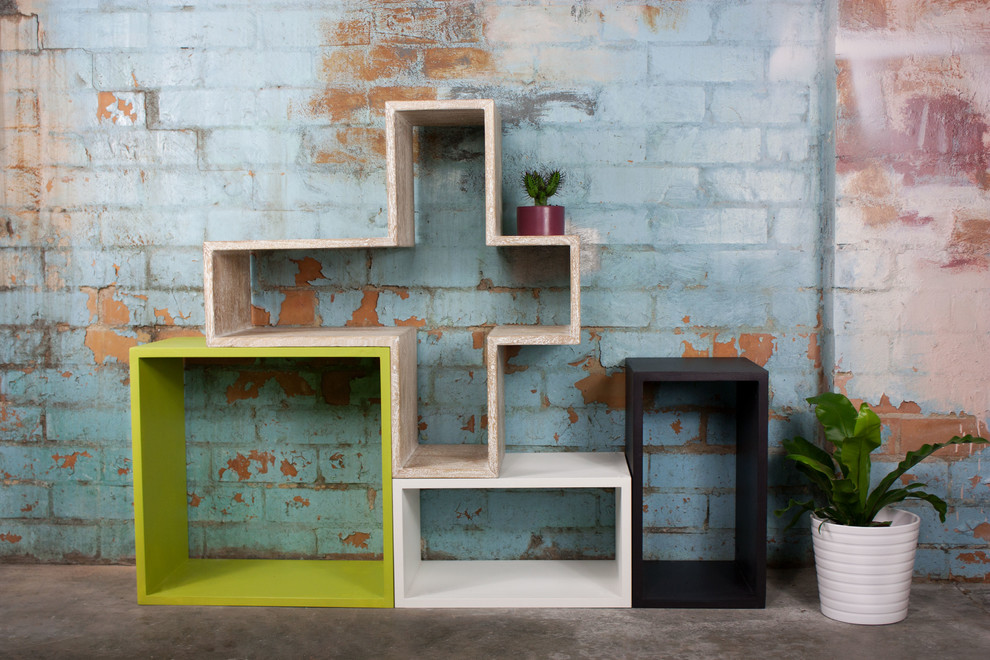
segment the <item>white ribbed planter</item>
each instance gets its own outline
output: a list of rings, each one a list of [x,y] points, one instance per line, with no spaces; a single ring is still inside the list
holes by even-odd
[[[920,519],[916,514],[902,510],[886,508],[877,515],[876,521],[892,521],[890,527],[859,527],[839,525],[811,517],[811,526],[820,599],[821,612],[827,617],[847,623],[873,625],[896,623],[904,619],[907,612],[920,524]]]

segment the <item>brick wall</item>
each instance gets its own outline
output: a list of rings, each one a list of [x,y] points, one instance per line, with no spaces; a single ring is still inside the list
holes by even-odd
[[[906,451],[962,433],[987,435],[990,406],[986,375],[990,372],[990,313],[987,305],[990,246],[987,169],[990,111],[986,78],[989,7],[983,3],[856,0],[841,2],[837,45],[837,184],[834,310],[835,362],[832,375],[837,389],[877,406],[885,425],[884,460],[895,461]],[[990,559],[985,550],[990,537],[990,480],[983,452],[964,447],[941,453],[907,477],[927,482],[950,502],[950,514],[945,524],[925,510],[917,572],[930,576],[985,580],[990,573]]]
[[[16,2],[16,13],[1,15],[4,232],[0,232],[0,412],[0,476],[3,480],[0,551],[5,557],[47,561],[127,561],[131,556],[127,348],[146,341],[202,331],[202,240],[383,235],[385,224],[383,108],[389,99],[495,97],[503,117],[504,225],[511,229],[521,170],[545,162],[567,169],[568,182],[558,199],[583,240],[582,343],[572,347],[523,347],[509,359],[506,438],[510,451],[616,450],[623,442],[622,362],[626,356],[747,356],[771,371],[771,508],[783,503],[796,482],[780,459],[780,439],[816,429],[805,400],[830,378],[872,402],[893,390],[866,387],[844,337],[870,338],[845,316],[846,215],[832,225],[832,20],[828,4],[813,0],[609,2],[315,2],[290,0]],[[483,442],[485,435],[482,348],[485,329],[498,322],[548,322],[566,312],[555,253],[485,249],[480,214],[480,132],[460,129],[422,131],[418,137],[417,249],[287,254],[257,259],[255,266],[255,321],[275,325],[414,325],[418,328],[421,442]],[[257,446],[210,445],[208,424],[190,446],[190,479],[219,480],[191,512],[194,540],[205,553],[293,555],[367,551],[344,543],[317,545],[318,512],[338,505],[322,501],[319,477],[333,468],[312,441],[285,442],[263,420],[285,397],[275,385],[260,388],[258,399],[226,401],[238,371],[188,374],[211,384],[210,409],[255,434]],[[612,551],[607,493],[490,492],[424,494],[424,552],[429,556],[606,556]],[[724,554],[732,489],[719,475],[732,455],[717,433],[723,410],[702,390],[697,401],[654,406],[657,452],[649,498],[652,552],[678,558]],[[933,424],[960,409],[975,423],[988,415],[959,391],[949,402],[888,411],[892,453],[900,450],[922,418]],[[986,467],[948,458],[931,467],[953,505],[977,502]],[[243,485],[217,474],[253,451],[281,460],[300,455],[309,466],[290,479],[277,470]],[[809,561],[807,538],[770,518],[770,559],[776,563]],[[899,253],[886,243],[860,257],[855,276],[899,283]],[[263,516],[227,518],[228,500],[251,491]],[[279,547],[256,540],[285,524],[301,532]],[[286,400],[301,417],[321,395]],[[922,574],[945,577],[949,566],[924,562]],[[959,500],[951,478],[977,481]],[[987,517],[970,505],[967,520],[979,530]],[[874,375],[908,376],[890,360]],[[861,14],[866,3],[842,3],[841,15]],[[834,294],[831,284],[832,233],[837,241]],[[190,429],[199,428],[201,408],[190,406]],[[978,543],[962,534],[950,541],[965,549]],[[527,529],[518,512],[539,511]],[[293,510],[289,493],[312,503]],[[968,324],[954,343],[980,329]],[[663,485],[677,474],[676,495]],[[972,296],[987,288],[970,279]]]

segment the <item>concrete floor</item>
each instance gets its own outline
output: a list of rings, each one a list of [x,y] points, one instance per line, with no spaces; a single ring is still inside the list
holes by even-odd
[[[898,625],[874,627],[855,626],[833,622],[818,613],[814,569],[770,572],[766,610],[634,610],[630,609],[564,610],[374,610],[282,608],[136,606],[134,567],[23,565],[0,565],[0,658],[427,658],[613,658],[830,658],[855,659],[918,658],[987,660],[990,656],[990,585],[915,584],[908,618]]]

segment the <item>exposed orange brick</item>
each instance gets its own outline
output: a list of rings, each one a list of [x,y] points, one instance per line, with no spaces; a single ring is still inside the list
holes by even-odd
[[[92,455],[87,452],[89,451],[79,451],[66,455],[53,454],[52,458],[58,468],[63,469],[74,470],[77,462],[80,457],[92,458]]]
[[[293,497],[292,501],[296,503],[306,507],[310,506],[311,502],[307,499],[298,495]]]
[[[426,321],[415,316],[409,318],[404,320],[395,318],[394,322],[396,326],[419,327],[423,327],[426,325]]]
[[[475,416],[471,415],[465,425],[461,427],[461,430],[464,430],[474,434],[475,430]]]
[[[957,256],[978,257],[985,257],[990,251],[990,219],[983,217],[968,217],[960,215],[956,217],[947,248],[949,252]]]
[[[316,320],[316,291],[311,290],[290,290],[284,291],[285,298],[281,305],[279,316],[278,325],[313,325]]]
[[[504,371],[505,374],[511,374],[528,370],[528,365],[517,365],[511,364],[511,360],[518,356],[522,348],[521,346],[505,346],[503,350],[505,358]]]
[[[896,413],[905,414],[921,414],[922,411],[920,405],[912,401],[903,401],[899,406],[895,407],[891,402],[888,395],[882,394],[879,403],[870,407],[879,415]]]
[[[741,356],[749,359],[760,366],[765,366],[770,358],[774,354],[775,347],[773,335],[766,333],[744,333],[739,336],[739,345],[741,352]]]
[[[83,344],[92,351],[94,356],[94,362],[98,365],[104,364],[109,358],[114,358],[122,364],[129,364],[129,350],[133,347],[150,339],[147,332],[139,332],[133,337],[123,336],[110,329],[93,326],[87,329]]]
[[[990,555],[981,550],[969,553],[961,553],[956,557],[962,562],[968,564],[990,564]]]
[[[322,396],[325,402],[330,405],[349,405],[351,397],[351,383],[355,377],[359,377],[364,374],[345,371],[327,371],[322,374],[321,381],[321,388]]]
[[[689,358],[702,357],[710,357],[710,350],[706,348],[704,349],[696,349],[691,343],[686,340],[682,340],[682,342],[684,349],[681,357]]]
[[[360,306],[356,309],[351,318],[345,322],[345,327],[378,327],[382,326],[379,320],[376,308],[379,296],[379,292],[374,290],[369,290],[364,292]]]
[[[424,74],[429,78],[442,79],[491,76],[495,71],[492,54],[479,48],[467,47],[441,49],[427,49],[424,54]]]
[[[128,325],[130,322],[130,310],[123,302],[115,299],[116,287],[110,286],[99,291],[99,297],[100,321],[106,325]]]
[[[318,95],[312,98],[309,103],[309,110],[314,115],[327,117],[332,120],[337,121],[352,118],[357,111],[366,107],[367,101],[365,93],[352,90],[339,88],[328,88]]]
[[[436,43],[439,37],[439,29],[443,23],[444,15],[442,11],[437,9],[424,7],[384,7],[376,15],[376,32],[378,37],[389,43],[416,44],[429,44]]]
[[[247,457],[238,452],[234,458],[227,461],[228,468],[221,468],[217,474],[221,478],[228,469],[234,471],[238,477],[238,481],[243,481],[251,477],[250,466],[252,462],[257,463],[257,472],[260,474],[268,473],[268,465],[274,465],[275,458],[270,452],[260,452],[257,450],[251,450]]]
[[[338,536],[344,544],[351,545],[357,548],[368,548],[367,542],[370,537],[370,533],[354,532],[345,537],[341,534],[338,534]]]
[[[152,337],[155,341],[176,337],[204,337],[203,333],[200,329],[177,326],[165,326],[156,328],[152,333]]]
[[[476,330],[472,332],[472,347],[475,349],[483,349],[486,335],[486,330]]]
[[[990,523],[985,522],[979,524],[974,528],[973,533],[974,537],[990,543]]]
[[[366,45],[371,43],[371,20],[367,16],[357,18],[350,18],[339,21],[331,21],[327,20],[321,23],[321,31],[326,45],[338,46],[355,45]]]
[[[321,164],[331,164],[384,162],[386,148],[384,134],[382,130],[356,127],[339,129],[336,134],[336,144],[330,149],[318,149],[313,156],[315,162]]]
[[[281,462],[280,469],[281,473],[286,476],[293,477],[297,476],[298,472],[295,466],[291,462],[284,458]]]
[[[676,30],[680,21],[684,17],[686,10],[681,1],[675,0],[675,2],[667,2],[657,5],[643,5],[642,8],[644,21],[652,33],[657,33],[662,30],[667,31]]]
[[[812,361],[815,369],[820,369],[822,366],[822,352],[817,333],[810,333],[808,336],[808,344],[807,355],[808,359]]]
[[[295,372],[255,371],[240,372],[234,383],[227,388],[225,395],[229,404],[239,400],[258,398],[261,388],[273,378],[287,396],[301,396],[314,394],[313,389],[305,379]]]
[[[368,94],[368,103],[373,116],[384,115],[386,101],[404,101],[435,100],[437,96],[436,88],[430,87],[383,86],[385,87],[373,87]]]
[[[166,325],[174,325],[175,323],[174,319],[169,312],[168,308],[154,308],[154,314],[156,318],[160,318],[163,320],[161,322]]]
[[[258,306],[252,305],[251,308],[251,320],[253,325],[258,326],[267,326],[271,325],[271,317],[270,312]]]
[[[888,13],[890,0],[839,0],[839,10],[840,24],[842,28],[854,30],[861,29],[865,30],[886,28],[888,24]]]
[[[309,284],[318,279],[326,279],[322,272],[322,266],[319,261],[311,257],[305,257],[301,259],[291,259],[291,261],[297,265],[298,271],[295,277],[295,286],[304,286]]]
[[[326,80],[335,81],[351,79],[368,82],[412,74],[418,64],[416,51],[407,48],[387,47],[378,46],[370,49],[364,48],[354,48],[336,49],[322,59],[322,73]]]
[[[115,121],[113,114],[107,109],[117,100],[113,93],[107,92],[98,92],[98,106],[96,116],[98,121],[101,122],[105,119]]]
[[[919,449],[923,444],[933,444],[950,440],[954,436],[960,436],[968,434],[976,436],[980,434],[980,428],[977,418],[968,415],[962,416],[915,418],[898,419],[900,446],[898,450],[902,453]],[[987,445],[954,445],[940,450],[934,455],[939,457],[968,456],[972,452],[981,450]]]
[[[713,357],[738,357],[738,350],[735,344],[736,340],[735,338],[731,338],[726,342],[720,342],[716,336],[713,341]]]
[[[586,404],[596,402],[605,404],[609,410],[625,410],[625,374],[621,370],[611,375],[607,375],[606,371],[597,358],[589,357],[583,368],[589,372],[588,376],[576,382],[575,386],[582,394],[583,399]]]
[[[10,543],[15,544],[21,541],[23,537],[14,533],[10,532],[11,533],[0,533],[0,541],[2,541]]]

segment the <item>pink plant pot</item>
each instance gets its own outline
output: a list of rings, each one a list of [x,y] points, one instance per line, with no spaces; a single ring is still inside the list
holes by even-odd
[[[564,206],[550,205],[546,206],[517,206],[517,234],[523,236],[535,236],[562,235],[564,231]]]

